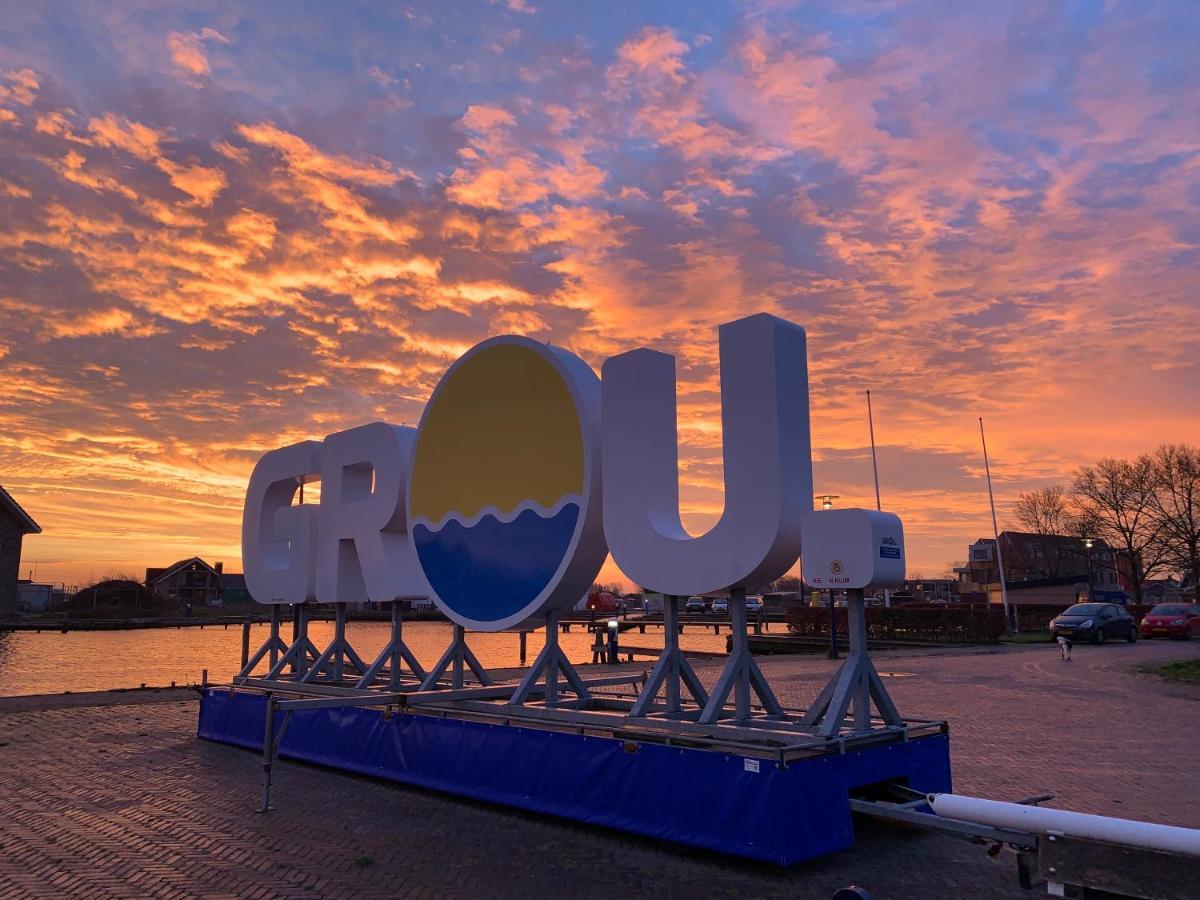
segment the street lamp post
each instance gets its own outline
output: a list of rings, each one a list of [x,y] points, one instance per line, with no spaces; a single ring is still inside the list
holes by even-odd
[[[840,659],[837,647],[837,635],[834,591],[829,590],[829,613],[830,647],[828,653],[828,659]],[[821,510],[831,510],[833,506],[833,501],[838,499],[840,495],[826,494],[816,496],[821,502]]]
[[[1084,541],[1086,552],[1088,580],[1088,598],[1090,602],[1094,600],[1093,580],[1092,549],[1094,542],[1092,538],[1086,538]]]

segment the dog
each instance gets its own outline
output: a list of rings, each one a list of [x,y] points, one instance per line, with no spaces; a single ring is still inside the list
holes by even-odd
[[[1070,639],[1064,636],[1060,635],[1056,637],[1059,645],[1062,659],[1068,662],[1071,662],[1071,655],[1072,643]]]

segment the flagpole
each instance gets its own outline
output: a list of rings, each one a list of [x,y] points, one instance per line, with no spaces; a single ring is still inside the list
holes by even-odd
[[[871,390],[866,390],[870,441],[877,511],[881,511],[881,503],[877,462],[875,440],[873,425],[873,414],[871,400]],[[884,588],[884,599],[885,607],[890,607],[891,603],[890,589]]]
[[[880,492],[876,453],[875,439],[873,427],[873,417],[871,401],[871,392],[868,388],[866,392],[871,449],[875,491],[877,510],[881,510]]]
[[[1003,560],[998,528],[986,442],[984,431],[983,418],[979,417],[981,440],[983,451],[994,535],[1005,625],[1005,632],[1016,631],[1010,622],[1010,613],[1003,567]]]

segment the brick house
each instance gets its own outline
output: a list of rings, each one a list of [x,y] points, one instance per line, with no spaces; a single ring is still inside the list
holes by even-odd
[[[162,599],[177,602],[182,608],[190,605],[194,607],[219,605],[221,600],[221,577],[223,573],[223,564],[219,562],[212,566],[198,556],[178,561],[166,568],[147,568],[145,586]]]
[[[1103,539],[1094,539],[1090,548],[1081,537],[1005,531],[1000,534],[1006,586],[1010,603],[1074,602],[1077,596],[1090,592],[1094,599],[1123,602],[1131,588],[1131,566],[1127,555],[1112,548]],[[981,538],[968,547],[968,564],[954,568],[960,579],[960,590],[964,600],[999,602],[999,573],[995,539]]]
[[[41,533],[41,528],[4,488],[0,485],[0,617],[13,616],[17,609],[18,583],[23,535]]]

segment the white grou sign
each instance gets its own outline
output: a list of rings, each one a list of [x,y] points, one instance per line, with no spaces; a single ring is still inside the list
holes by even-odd
[[[719,333],[725,500],[722,518],[705,535],[688,535],[680,520],[674,357],[643,348],[608,359],[601,378],[578,356],[516,335],[485,340],[452,365],[434,391],[417,430],[378,422],[267,452],[249,478],[243,522],[243,561],[250,594],[263,603],[391,601],[429,596],[453,621],[479,630],[498,630],[574,604],[596,577],[608,551],[621,571],[647,589],[677,596],[765,584],[785,573],[801,555],[801,522],[813,511],[806,344],[803,328],[762,313],[721,326]],[[300,483],[321,481],[320,505],[292,505]]]

